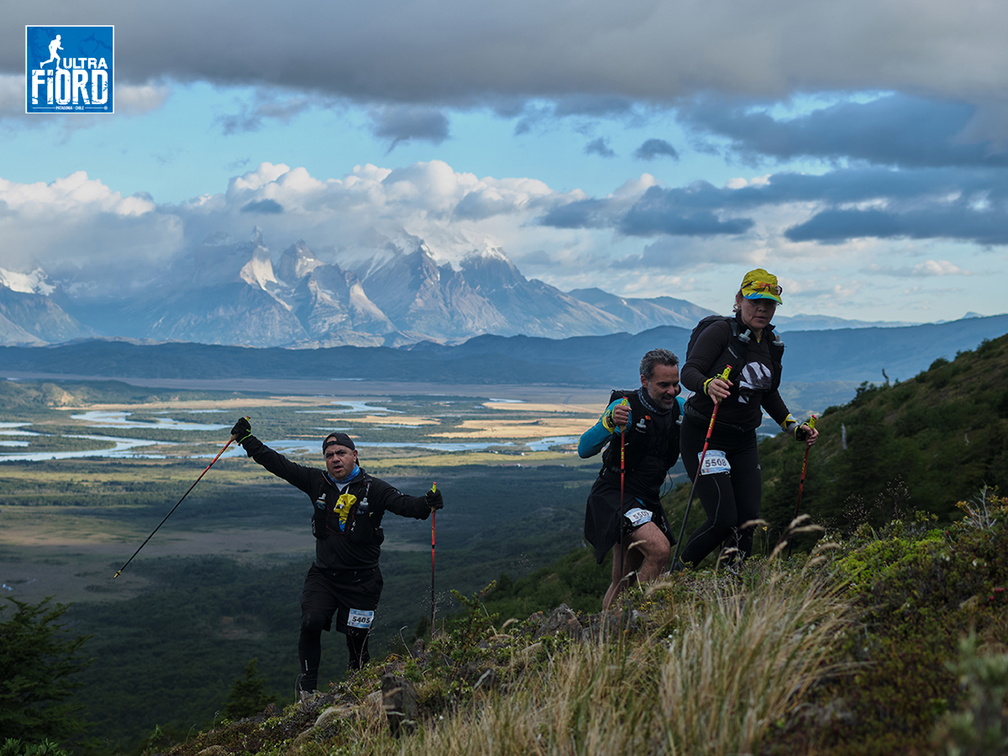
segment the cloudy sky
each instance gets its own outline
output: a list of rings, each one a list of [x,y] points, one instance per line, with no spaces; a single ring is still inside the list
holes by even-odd
[[[246,240],[257,225],[276,254],[300,239],[326,261],[358,257],[405,233],[425,240],[436,258],[454,263],[471,251],[496,246],[526,274],[566,290],[594,286],[625,296],[675,296],[726,313],[744,270],[766,266],[785,287],[783,314],[814,313],[869,320],[933,321],[1004,313],[1008,278],[1008,5],[1000,0],[760,0],[510,0],[506,3],[442,0],[272,2],[60,0],[32,3],[2,0],[0,52],[0,268],[18,272],[112,265],[130,277],[144,275],[215,233]],[[115,114],[25,115],[25,25],[115,25]]]

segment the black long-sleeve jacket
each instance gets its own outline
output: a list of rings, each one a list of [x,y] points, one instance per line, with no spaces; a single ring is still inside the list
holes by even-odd
[[[762,421],[762,409],[780,425],[789,415],[787,407],[780,395],[781,371],[780,357],[771,350],[771,343],[775,337],[771,325],[764,330],[762,340],[751,339],[747,344],[737,344],[742,353],[741,364],[733,364],[731,395],[722,402],[717,417],[717,424],[750,430],[758,428]],[[705,418],[710,418],[714,403],[704,391],[704,381],[720,373],[728,356],[728,343],[735,338],[729,321],[714,322],[700,333],[681,370],[681,384],[695,393],[687,400],[687,410],[693,410]]]
[[[316,540],[316,565],[324,569],[337,571],[370,569],[378,566],[383,535],[381,524],[385,511],[402,516],[425,520],[431,512],[426,497],[405,495],[393,486],[369,475],[362,469],[348,484],[337,481],[324,470],[295,463],[264,444],[254,436],[248,436],[241,444],[249,456],[266,469],[307,494],[313,505],[312,530]]]

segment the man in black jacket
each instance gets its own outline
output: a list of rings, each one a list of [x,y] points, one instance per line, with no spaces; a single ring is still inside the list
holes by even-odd
[[[302,616],[298,648],[300,663],[299,689],[303,698],[316,690],[321,656],[321,632],[331,630],[334,616],[337,630],[345,634],[349,653],[349,669],[358,669],[369,660],[368,638],[383,585],[379,564],[380,546],[383,540],[381,521],[386,511],[402,516],[425,520],[432,511],[443,507],[441,492],[432,488],[423,496],[407,496],[389,484],[366,473],[358,464],[358,454],[352,439],[346,433],[331,433],[322,442],[326,470],[296,464],[265,445],[253,435],[248,418],[240,418],[232,429],[232,436],[255,462],[308,495],[313,505],[312,530],[316,540],[316,557],[305,579],[300,601]]]
[[[613,391],[609,404],[596,424],[582,434],[578,448],[579,457],[588,458],[603,450],[603,466],[588,496],[584,529],[585,539],[594,546],[597,563],[601,564],[609,550],[613,549],[612,579],[601,606],[607,611],[619,593],[633,581],[642,584],[654,580],[667,565],[672,539],[660,500],[660,490],[669,470],[679,458],[679,432],[680,406],[677,398],[680,391],[678,358],[667,349],[654,349],[645,354],[640,363],[640,386],[637,390]]]

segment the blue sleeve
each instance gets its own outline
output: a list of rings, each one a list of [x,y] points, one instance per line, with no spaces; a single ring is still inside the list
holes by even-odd
[[[611,412],[614,407],[625,400],[621,398],[611,402],[595,424],[581,435],[578,447],[578,453],[580,458],[588,458],[600,452],[613,435],[618,434],[618,430],[608,431],[603,424],[603,418]],[[632,421],[632,417],[628,421],[629,425]]]
[[[612,434],[604,429],[601,419],[581,435],[578,446],[578,455],[582,458],[588,458],[598,453],[609,439]]]

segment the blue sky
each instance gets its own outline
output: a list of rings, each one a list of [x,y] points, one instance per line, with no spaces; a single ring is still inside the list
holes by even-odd
[[[625,296],[673,296],[726,312],[745,269],[763,266],[779,276],[785,288],[783,315],[813,313],[865,320],[931,321],[1003,313],[1008,272],[1008,97],[1007,6],[994,0],[873,0],[831,4],[777,0],[760,3],[629,0],[625,2],[530,0],[495,6],[458,0],[371,3],[153,2],[54,2],[5,8],[0,60],[0,268],[20,273],[35,269],[119,288],[143,281],[212,233],[247,239],[257,226],[275,254],[302,239],[325,261],[359,261],[388,240],[423,239],[437,259],[454,263],[480,248],[502,249],[524,274],[566,290],[594,286]],[[115,25],[115,114],[25,115],[25,25]]]

